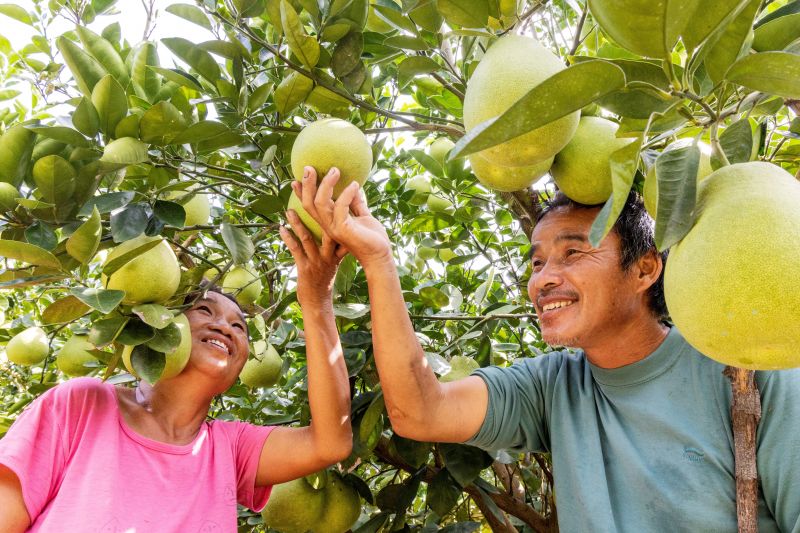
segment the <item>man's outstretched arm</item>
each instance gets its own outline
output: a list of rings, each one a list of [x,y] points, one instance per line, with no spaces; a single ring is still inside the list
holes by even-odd
[[[357,183],[351,183],[336,200],[332,199],[333,187],[339,178],[339,171],[333,168],[316,189],[317,178],[313,168],[307,167],[302,186],[296,186],[296,191],[302,199],[304,208],[318,221],[325,232],[351,252],[362,265],[368,281],[372,323],[373,347],[388,413],[394,429],[399,435],[422,441],[463,442],[475,435],[485,418],[489,391],[481,378],[471,377],[449,383],[439,383],[427,361],[413,329],[402,294],[389,239],[383,226],[370,214]]]

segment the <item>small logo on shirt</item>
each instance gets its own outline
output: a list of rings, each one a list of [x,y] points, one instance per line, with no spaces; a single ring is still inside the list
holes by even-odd
[[[683,458],[691,462],[696,463],[700,463],[704,462],[704,452],[694,447],[686,446],[684,449]]]

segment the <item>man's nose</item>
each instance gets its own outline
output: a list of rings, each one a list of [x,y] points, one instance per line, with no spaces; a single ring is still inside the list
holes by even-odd
[[[532,298],[538,291],[558,286],[563,282],[562,271],[561,265],[557,264],[553,261],[547,261],[537,272],[533,272],[529,284],[529,290]]]

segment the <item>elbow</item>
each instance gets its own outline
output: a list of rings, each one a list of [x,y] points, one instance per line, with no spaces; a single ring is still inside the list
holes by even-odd
[[[321,442],[317,449],[320,460],[328,465],[332,465],[346,460],[351,454],[353,447],[353,443],[352,430],[348,429],[347,431],[343,431],[334,439],[327,439]]]
[[[391,407],[387,406],[387,411],[391,424],[393,432],[399,436],[409,439],[416,440],[425,440],[424,430],[425,422],[421,417],[415,416],[407,411],[396,406]]]

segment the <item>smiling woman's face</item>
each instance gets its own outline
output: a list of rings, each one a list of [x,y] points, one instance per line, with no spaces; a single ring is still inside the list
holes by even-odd
[[[238,306],[232,301],[221,294],[209,291],[205,297],[200,299],[189,309],[185,312],[191,328],[192,336],[192,351],[188,365],[227,384],[226,388],[234,383],[248,357],[249,347],[246,322]]]

